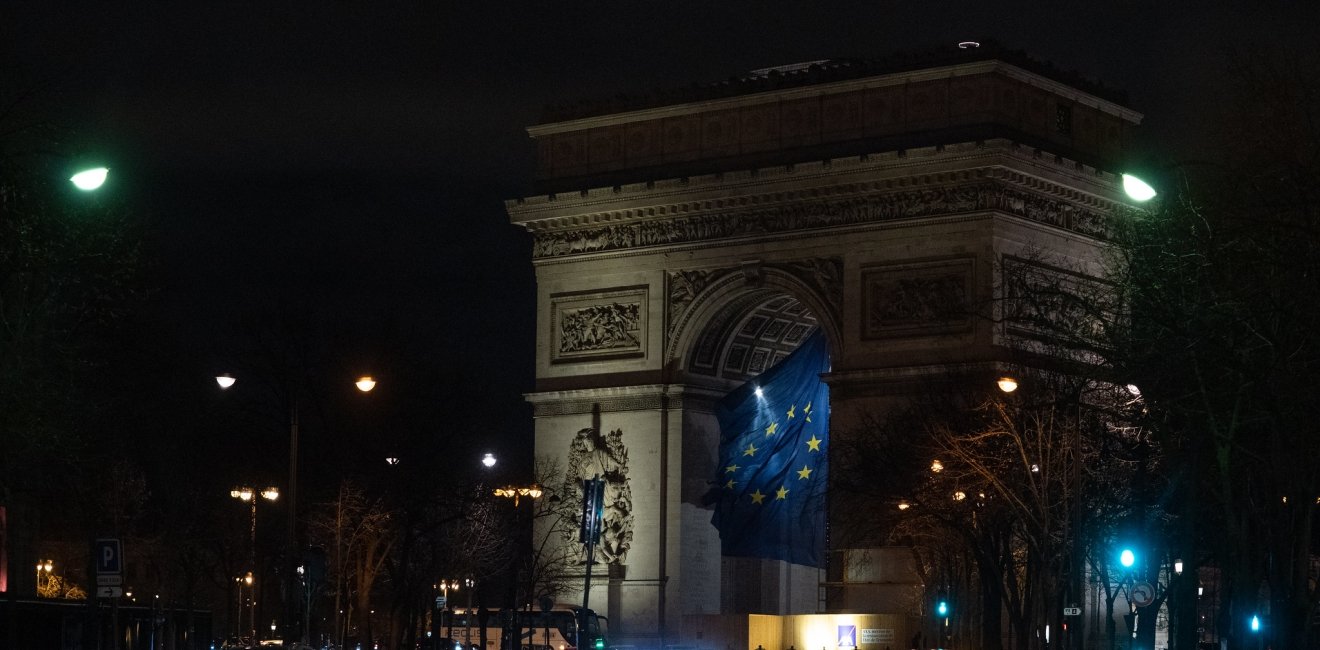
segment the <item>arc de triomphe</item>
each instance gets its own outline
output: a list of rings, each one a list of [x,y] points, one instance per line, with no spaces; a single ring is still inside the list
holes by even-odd
[[[534,406],[536,454],[557,459],[572,478],[607,477],[605,546],[592,575],[591,605],[610,616],[614,637],[641,645],[682,643],[685,615],[885,610],[894,607],[895,569],[883,580],[774,561],[720,557],[720,540],[702,499],[716,474],[719,431],[711,411],[715,400],[784,357],[816,328],[825,331],[831,351],[831,430],[841,430],[870,409],[883,409],[914,383],[937,375],[989,380],[1013,354],[994,319],[950,315],[991,303],[1000,270],[1042,249],[1084,268],[1095,263],[1109,216],[1119,204],[1118,170],[1140,116],[1107,94],[1018,55],[973,50],[892,65],[827,62],[756,71],[737,81],[622,104],[580,107],[527,129],[537,145],[539,194],[507,202],[510,219],[531,232],[537,283],[536,391],[526,397]],[[866,514],[831,512],[830,557],[877,542],[846,538],[847,518]]]

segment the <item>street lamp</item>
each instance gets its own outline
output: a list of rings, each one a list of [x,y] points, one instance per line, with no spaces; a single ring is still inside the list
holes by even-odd
[[[298,402],[296,394],[290,398],[290,457],[288,495],[289,506],[288,525],[288,540],[291,547],[296,547],[297,493],[299,416]],[[222,390],[226,390],[236,385],[238,379],[230,373],[224,373],[214,377],[217,384]],[[372,391],[377,383],[370,375],[358,377],[354,385],[363,393]]]
[[[526,497],[534,500],[542,496],[543,492],[542,488],[536,484],[525,486],[506,486],[493,489],[494,496],[513,499],[515,528],[520,528],[517,524],[520,517],[520,511],[519,507],[521,498]],[[508,604],[511,608],[516,606],[521,561],[530,558],[532,554],[531,546],[532,542],[530,532],[518,530],[517,534],[524,540],[523,557],[516,557],[511,569],[512,579],[509,585],[509,600]]]
[[[517,508],[521,497],[529,497],[533,499],[539,498],[544,493],[539,485],[533,485],[524,487],[518,486],[508,486],[494,489],[494,496],[514,499],[514,507]]]
[[[1157,194],[1156,190],[1149,184],[1145,181],[1133,175],[1124,173],[1121,177],[1124,191],[1128,197],[1138,202],[1145,202],[1154,198]]]
[[[231,497],[250,504],[250,545],[249,570],[244,581],[250,586],[253,580],[253,573],[256,569],[255,555],[257,510],[258,495],[261,499],[273,502],[279,498],[279,489],[274,487],[268,487],[258,491],[253,488],[245,486],[232,488],[230,492]],[[253,606],[253,618],[252,629],[255,636],[255,611]]]
[[[106,182],[108,175],[108,168],[104,167],[95,167],[75,173],[69,179],[77,189],[90,192],[100,188]]]
[[[997,379],[996,384],[1001,391],[1005,393],[1013,393],[1018,387],[1018,383],[1015,378],[1008,376],[1003,376]]]
[[[436,590],[441,592],[441,596],[437,598],[436,605],[432,615],[432,639],[439,639],[441,612],[453,610],[449,602],[449,594],[450,590],[459,591],[463,585],[463,581],[457,580],[446,580],[442,579],[435,586]],[[453,639],[453,626],[451,617],[448,628],[448,638]]]
[[[38,597],[48,597],[43,593],[42,580],[43,571],[46,577],[46,588],[49,589],[52,581],[52,573],[54,565],[53,560],[48,559],[43,561],[39,561],[36,565],[36,589]]]
[[[298,461],[299,437],[299,408],[297,392],[293,392],[290,397],[289,422],[289,479],[287,488],[288,500],[287,541],[291,560],[298,547],[296,529],[297,511]],[[374,389],[377,383],[371,375],[362,375],[354,383],[359,391],[365,393]],[[232,373],[223,373],[214,378],[221,390],[226,390],[236,385],[237,379]],[[308,631],[304,628],[301,632],[301,640],[306,643]],[[292,586],[290,582],[288,591],[292,594]]]
[[[255,588],[253,587],[254,581],[253,573],[249,570],[243,578],[244,583],[248,586],[249,590],[250,628],[250,638],[255,642],[256,638],[255,597]]]

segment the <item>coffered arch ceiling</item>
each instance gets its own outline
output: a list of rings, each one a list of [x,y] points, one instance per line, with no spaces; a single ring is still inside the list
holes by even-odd
[[[690,353],[686,366],[691,373],[725,380],[733,384],[740,384],[770,368],[792,352],[819,327],[817,318],[804,303],[782,292],[771,289],[761,289],[746,293],[733,299],[708,322]]]

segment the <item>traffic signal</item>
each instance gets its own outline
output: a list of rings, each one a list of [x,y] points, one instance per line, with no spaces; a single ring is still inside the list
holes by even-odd
[[[1252,633],[1259,633],[1261,628],[1261,623],[1260,619],[1258,615],[1253,614],[1250,620],[1249,625],[1250,629]]]
[[[936,613],[941,617],[945,617],[949,616],[950,612],[949,604],[946,598],[940,597],[937,602],[936,607]]]
[[[1130,568],[1134,565],[1136,558],[1134,551],[1130,548],[1124,547],[1119,554],[1119,560],[1121,565],[1125,568]]]

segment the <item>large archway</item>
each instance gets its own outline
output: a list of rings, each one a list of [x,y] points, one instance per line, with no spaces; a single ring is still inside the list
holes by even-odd
[[[547,191],[506,204],[513,221],[531,232],[538,285],[536,391],[527,397],[534,407],[537,454],[613,471],[616,478],[608,556],[593,571],[590,603],[609,614],[618,643],[651,646],[691,641],[685,617],[706,614],[851,610],[878,611],[895,606],[866,584],[848,584],[848,575],[723,559],[703,496],[711,485],[719,436],[711,408],[720,397],[787,354],[812,328],[825,332],[830,350],[831,428],[839,429],[868,411],[885,408],[921,379],[948,375],[993,377],[1014,352],[989,311],[1004,263],[1025,263],[1041,249],[1081,267],[1095,264],[1120,189],[1105,162],[1120,157],[1127,132],[1141,117],[1113,102],[1012,64],[984,59],[913,70],[853,72],[846,79],[818,75],[712,99],[573,118],[529,128],[541,152],[538,175]],[[855,513],[832,513],[831,527],[845,526]]]

